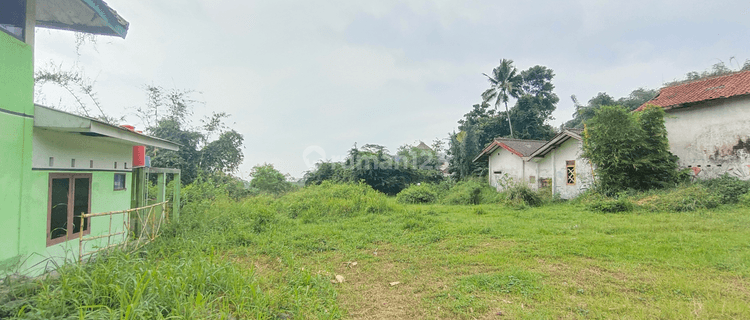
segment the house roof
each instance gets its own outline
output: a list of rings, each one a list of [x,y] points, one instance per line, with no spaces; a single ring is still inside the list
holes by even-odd
[[[572,138],[581,141],[582,137],[583,129],[571,128],[564,128],[563,130],[550,140],[529,155],[529,158],[540,157],[544,156],[561,145],[565,142]]]
[[[663,107],[667,110],[682,107],[688,104],[704,101],[726,98],[750,94],[750,70],[727,75],[704,79],[677,85],[662,88],[657,96],[636,109],[636,111],[641,111],[648,105],[655,105]]]
[[[420,140],[420,144],[415,147],[422,150],[427,150],[432,151],[432,148],[431,148],[423,142],[421,141]]]
[[[94,119],[39,105],[35,105],[34,123],[34,127],[60,132],[79,133],[83,135],[105,139],[134,146],[139,145],[146,145],[175,151],[179,150],[179,144],[163,139],[153,137],[136,132],[123,127],[113,125]]]
[[[496,138],[485,148],[484,148],[480,154],[476,156],[473,162],[480,161],[484,161],[484,159],[489,157],[497,148],[502,148],[522,158],[527,157],[537,149],[546,143],[546,141],[540,140],[513,139],[503,138]]]
[[[36,0],[36,26],[47,28],[75,31],[93,34],[114,36],[125,38],[130,24],[122,18],[116,11],[111,8],[102,0]]]

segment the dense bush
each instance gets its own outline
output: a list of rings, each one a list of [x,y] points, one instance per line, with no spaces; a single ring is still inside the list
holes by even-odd
[[[260,192],[275,195],[281,195],[294,189],[296,187],[291,182],[287,181],[287,176],[276,170],[272,164],[266,164],[262,165],[253,166],[250,176],[253,178],[250,182],[250,187],[259,190]]]
[[[717,196],[722,204],[733,204],[739,202],[740,197],[750,191],[750,182],[741,180],[735,177],[725,174],[721,177],[709,180],[702,180],[700,183]]]
[[[367,144],[360,148],[355,147],[350,150],[348,156],[344,162],[321,162],[317,164],[315,169],[307,172],[304,177],[306,186],[321,184],[323,181],[342,182],[353,182],[357,183],[361,181],[369,185],[374,189],[389,195],[396,195],[411,184],[422,183],[439,183],[445,179],[439,169],[440,165],[436,152],[432,150],[424,150],[414,146],[406,145],[401,147],[396,155],[391,155],[384,146]]]
[[[721,204],[721,199],[715,194],[706,189],[705,187],[699,184],[689,184],[680,186],[675,188],[649,194],[645,194],[645,196],[637,201],[640,206],[651,211],[670,211],[683,212],[715,208]]]
[[[525,205],[532,206],[538,206],[542,205],[544,201],[542,197],[537,191],[531,190],[528,186],[519,184],[520,185],[513,186],[507,189],[508,199],[512,201],[519,202]]]
[[[446,204],[461,205],[467,205],[489,203],[500,203],[503,199],[502,195],[484,181],[481,182],[472,178],[471,180],[461,181],[457,183],[445,192],[442,202]]]
[[[739,203],[743,205],[744,206],[750,206],[750,192],[749,192],[739,197]]]
[[[403,203],[413,204],[424,203],[432,203],[438,200],[438,194],[436,191],[434,186],[429,184],[418,184],[416,185],[412,185],[402,190],[396,197],[398,202]]]
[[[624,197],[618,197],[617,199],[607,198],[597,199],[589,202],[587,206],[589,210],[600,212],[609,213],[628,212],[633,210],[635,206],[628,198]]]
[[[306,222],[316,221],[322,217],[334,218],[358,215],[364,213],[384,213],[394,209],[386,195],[375,190],[365,183],[347,183],[341,184],[324,181],[319,185],[308,186],[296,192],[289,193],[278,199],[277,209],[291,218],[301,218]]]
[[[588,158],[595,167],[597,179],[600,191],[610,194],[630,189],[639,190],[647,190],[672,186],[676,184],[680,176],[677,170],[677,157],[670,152],[667,134],[664,124],[664,110],[660,107],[651,106],[638,113],[632,113],[622,107],[615,107],[605,106],[597,110],[595,116],[587,122],[587,126],[584,132],[584,157]]]

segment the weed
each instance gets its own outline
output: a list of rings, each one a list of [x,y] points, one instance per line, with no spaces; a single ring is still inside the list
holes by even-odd
[[[750,209],[732,205],[699,213],[676,214],[668,208],[679,208],[670,195],[694,200],[704,209],[706,196],[712,196],[702,185],[620,196],[638,205],[659,210],[643,214],[605,215],[583,210],[589,202],[609,200],[600,195],[588,192],[584,199],[517,210],[501,205],[403,205],[365,185],[327,185],[307,187],[280,197],[259,196],[238,200],[223,196],[186,203],[181,220],[166,227],[160,238],[133,254],[114,251],[83,265],[67,265],[58,270],[60,276],[26,282],[0,284],[0,318],[49,319],[133,319],[293,319],[404,318],[453,319],[494,318],[500,309],[505,318],[593,318],[680,319],[695,317],[696,303],[700,303],[700,318],[750,318],[746,290],[750,273],[750,253],[747,249],[750,235]],[[485,201],[483,190],[498,193],[480,184],[480,203]],[[347,279],[334,285],[329,281],[337,274]]]
[[[528,186],[519,184],[509,188],[505,191],[508,193],[508,199],[517,202],[521,202],[525,205],[533,207],[543,205],[543,200],[540,194],[530,189]]]
[[[413,204],[428,203],[432,203],[436,201],[438,197],[437,193],[433,185],[427,184],[418,184],[416,185],[412,185],[406,188],[399,192],[396,198],[398,202],[402,203]]]
[[[634,210],[634,204],[626,197],[623,196],[616,199],[606,198],[593,201],[588,204],[588,208],[593,211],[608,213],[628,212]]]
[[[480,207],[476,207],[475,209],[474,207],[473,213],[476,215],[483,215],[488,213],[484,210],[484,209]]]
[[[722,201],[716,194],[709,191],[703,186],[699,184],[690,184],[671,189],[649,193],[647,197],[641,200],[641,206],[651,211],[668,211],[685,212],[694,211],[700,209],[709,209],[717,207]]]
[[[700,184],[704,186],[718,197],[719,201],[723,204],[733,204],[739,202],[740,197],[750,191],[750,182],[741,180],[735,177],[725,174],[718,178],[707,180],[701,180]]]

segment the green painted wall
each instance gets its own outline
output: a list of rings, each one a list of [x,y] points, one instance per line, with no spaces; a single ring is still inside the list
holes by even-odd
[[[48,171],[34,170],[31,175],[31,182],[29,186],[31,203],[21,225],[21,248],[28,258],[20,269],[31,275],[40,274],[46,268],[53,268],[57,264],[66,261],[76,261],[79,250],[79,240],[75,238],[62,243],[47,247],[46,242],[48,181],[50,172],[61,172],[52,170]],[[103,172],[78,171],[74,173],[92,173],[91,198],[91,213],[130,209],[130,189],[114,191],[114,172]],[[109,233],[110,216],[91,217],[91,236],[103,235]],[[107,245],[107,238],[84,242],[86,246],[90,251]],[[113,232],[122,230],[123,226],[122,215],[114,215],[112,221]],[[126,187],[130,186],[132,174],[126,172]],[[120,236],[111,238],[114,242],[118,242],[123,238]]]
[[[25,185],[31,174],[31,155],[33,119],[18,114],[33,116],[33,51],[31,47],[4,32],[0,32],[0,110],[0,136],[0,162],[2,166],[0,178],[0,223],[5,230],[0,235],[0,272],[7,267],[18,263],[23,255],[19,250],[19,235],[22,218],[19,213],[23,211],[23,206],[27,203],[29,194],[25,191]]]
[[[0,108],[10,111],[32,115],[34,110],[33,101],[33,50],[30,46],[15,38],[3,32],[0,32],[0,65],[2,68],[0,75]]]

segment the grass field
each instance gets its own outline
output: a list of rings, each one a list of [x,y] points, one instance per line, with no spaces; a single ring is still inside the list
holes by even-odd
[[[37,319],[135,319],[139,318],[234,319],[686,319],[750,319],[750,209],[739,206],[725,206],[710,210],[683,213],[638,211],[621,214],[606,214],[587,211],[581,204],[561,203],[520,210],[498,205],[451,206],[447,205],[404,205],[361,186],[330,186],[326,189],[298,191],[278,199],[257,197],[237,202],[225,198],[191,205],[181,222],[170,226],[156,242],[135,254],[116,253],[81,267],[71,266],[60,269],[60,277],[12,285],[0,312],[0,316]],[[344,282],[334,281],[339,274]]]

